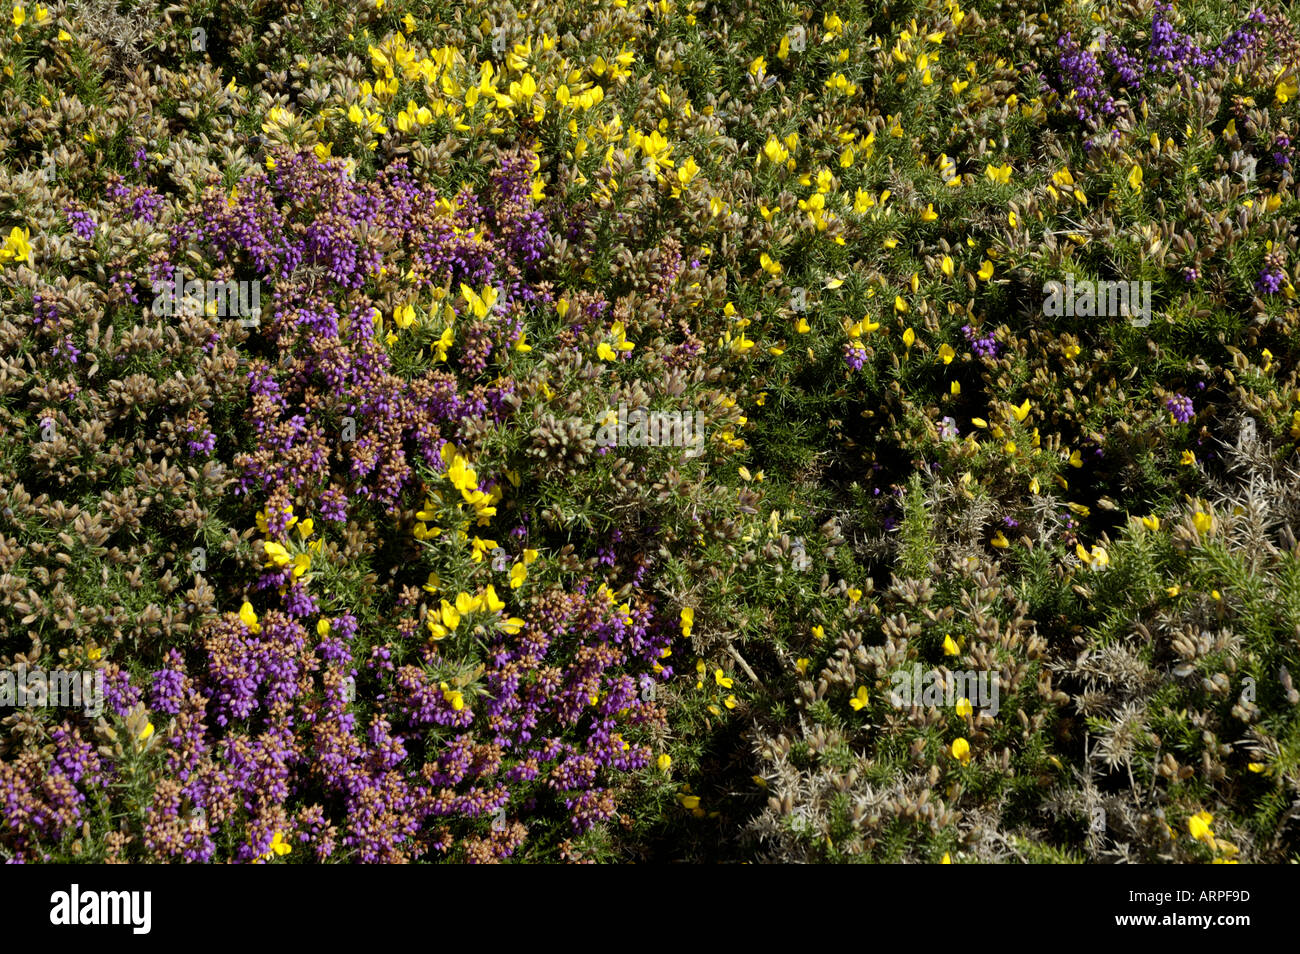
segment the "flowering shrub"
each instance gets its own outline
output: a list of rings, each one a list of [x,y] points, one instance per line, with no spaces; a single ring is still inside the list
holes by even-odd
[[[32,4],[23,0],[0,35],[0,344],[0,675],[38,668],[92,672],[103,684],[103,708],[0,704],[0,852],[13,861],[980,860],[1282,861],[1296,859],[1296,638],[1294,461],[1300,434],[1293,161],[1300,42],[1289,10],[1157,3],[1132,12],[984,0],[768,7],[687,0],[521,8],[469,0],[434,9],[400,0],[317,6]]]

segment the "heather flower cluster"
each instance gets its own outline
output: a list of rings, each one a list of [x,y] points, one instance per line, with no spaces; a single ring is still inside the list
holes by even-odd
[[[990,357],[996,357],[998,350],[995,334],[990,330],[982,334],[968,324],[962,326],[962,331],[971,349],[972,353],[981,358]]]
[[[1171,416],[1178,423],[1186,423],[1191,420],[1195,413],[1192,399],[1182,394],[1175,394],[1166,399],[1165,405]]]
[[[1057,39],[1055,77],[1044,81],[1076,118],[1096,126],[1115,117],[1118,112],[1137,108],[1151,93],[1153,85],[1186,79],[1191,88],[1199,88],[1207,72],[1233,69],[1268,39],[1267,18],[1261,9],[1252,10],[1242,25],[1211,48],[1205,50],[1192,34],[1180,32],[1174,25],[1175,10],[1171,4],[1155,2],[1144,48],[1127,46],[1115,35],[1101,30],[1087,46],[1068,31]]]

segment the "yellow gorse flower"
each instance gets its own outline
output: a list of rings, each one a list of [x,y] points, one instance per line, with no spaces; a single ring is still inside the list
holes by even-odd
[[[258,861],[267,861],[277,856],[283,856],[289,854],[293,848],[281,832],[277,830],[274,834],[268,851],[258,857]]]
[[[1001,166],[995,166],[990,164],[986,168],[986,176],[992,183],[1005,185],[1009,183],[1012,172],[1012,168],[1008,163]]]
[[[240,608],[238,616],[241,622],[254,634],[260,633],[261,629],[258,618],[249,601],[245,600]]]
[[[462,283],[459,288],[475,318],[484,319],[492,310],[498,298],[498,290],[490,286],[484,286],[482,293],[477,293],[467,285]]]
[[[15,226],[11,230],[4,242],[0,247],[0,263],[9,262],[30,264],[32,253],[30,242],[30,229],[20,229]]]
[[[1076,555],[1081,562],[1095,570],[1105,569],[1109,564],[1109,554],[1102,546],[1093,546],[1090,552],[1080,542],[1076,547]]]
[[[1288,76],[1278,81],[1274,91],[1276,101],[1280,104],[1284,104],[1294,97],[1300,90],[1300,84],[1294,76]]]
[[[442,692],[444,700],[449,703],[455,711],[459,711],[463,710],[465,706],[464,695],[459,689],[451,689],[446,682],[440,682],[439,687]]]
[[[633,350],[635,346],[632,342],[627,341],[625,329],[623,322],[617,321],[611,325],[610,334],[612,338],[599,342],[597,348],[597,357],[604,361],[615,361],[619,354]]]
[[[460,623],[461,615],[456,607],[445,598],[441,600],[440,610],[429,614],[426,623],[434,640],[440,640],[456,630]]]
[[[789,152],[779,139],[770,135],[763,148],[763,155],[772,163],[778,165],[784,165],[790,157]]]

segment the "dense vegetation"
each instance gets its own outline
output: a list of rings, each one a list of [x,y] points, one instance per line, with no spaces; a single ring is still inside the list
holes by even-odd
[[[21,0],[0,35],[0,668],[97,673],[104,706],[21,705],[0,711],[0,855],[18,861],[1288,861],[1300,859],[1300,544],[1300,349],[1295,229],[1300,37],[1289,9],[1220,3],[868,2],[501,2]]]

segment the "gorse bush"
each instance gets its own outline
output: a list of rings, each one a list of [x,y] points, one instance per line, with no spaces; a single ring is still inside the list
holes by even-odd
[[[1300,620],[1294,146],[1300,41],[1289,10],[1137,1],[1113,8],[978,0],[825,5],[682,2],[532,5],[371,0],[362,4],[15,4],[0,35],[0,468],[0,851],[11,861],[730,861],[1281,862],[1298,858]],[[40,670],[85,672],[103,707],[2,695]]]

